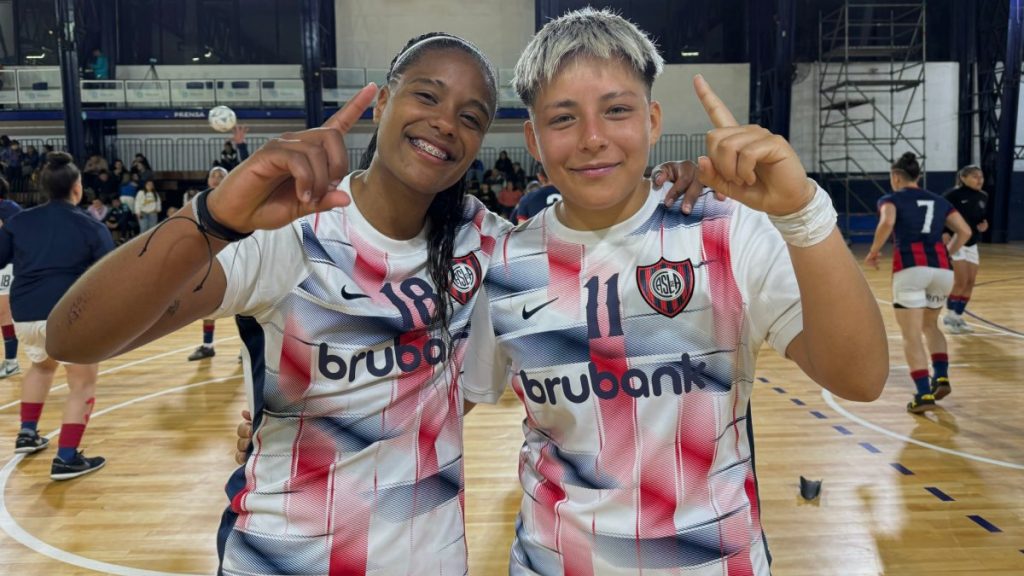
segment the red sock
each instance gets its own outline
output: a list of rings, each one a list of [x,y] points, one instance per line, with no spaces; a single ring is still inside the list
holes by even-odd
[[[8,340],[15,337],[15,332],[13,324],[4,325],[0,326],[0,332],[2,332],[2,336],[4,340]]]
[[[44,403],[34,403],[22,402],[20,407],[22,428],[27,429],[35,430],[43,409]]]
[[[58,448],[72,448],[77,449],[84,434],[86,428],[86,424],[72,423],[62,423],[58,444]]]

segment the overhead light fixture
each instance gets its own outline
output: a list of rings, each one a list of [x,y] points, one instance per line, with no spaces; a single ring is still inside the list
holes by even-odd
[[[699,51],[682,51],[681,54],[682,57],[696,57],[700,55]]]
[[[212,57],[213,54],[212,49],[208,48],[207,47],[207,51],[203,54],[203,57],[208,59]]]
[[[45,52],[38,55],[27,55],[25,58],[28,60],[35,60],[44,59],[46,56]]]
[[[196,56],[192,58],[193,63],[194,62],[197,62],[201,59],[197,56]]]

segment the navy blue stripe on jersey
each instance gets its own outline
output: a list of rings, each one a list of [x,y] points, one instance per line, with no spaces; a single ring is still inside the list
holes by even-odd
[[[485,281],[488,298],[492,301],[496,301],[506,298],[510,295],[528,292],[535,290],[546,289],[549,283],[547,257],[546,253],[541,253],[509,261],[504,261],[497,258],[488,271]]]
[[[413,483],[382,487],[373,495],[366,495],[379,503],[377,512],[382,518],[394,522],[401,522],[433,511],[445,503],[457,498],[462,489],[462,456],[442,466],[439,472]]]
[[[654,212],[648,220],[639,226],[629,235],[634,236],[644,235],[654,230],[661,229],[669,230],[682,227],[698,226],[705,216],[706,199],[712,193],[707,189],[698,199],[693,208],[690,215],[683,214],[680,209],[683,198],[678,199],[672,206],[667,207],[662,204]]]
[[[756,507],[756,510],[760,511],[764,509],[760,501],[759,486],[756,471],[756,454],[754,440],[754,426],[752,420],[752,412],[751,403],[748,402],[746,416],[746,431],[750,453],[751,471],[753,478],[753,489]],[[769,567],[772,562],[772,556],[765,532],[762,527],[761,535]]]
[[[265,408],[263,393],[265,366],[264,352],[265,348],[265,335],[260,323],[251,317],[236,316],[235,319],[243,345],[246,349],[251,363],[253,406],[253,430],[257,430],[263,420],[263,412]],[[226,542],[233,529],[238,516],[231,508],[230,503],[238,493],[244,489],[246,484],[245,467],[240,465],[225,484],[225,490],[229,503],[224,512],[218,530],[217,545],[219,564],[223,563]],[[247,460],[252,455],[253,446],[251,442],[245,456]],[[218,566],[218,574],[222,573],[222,566]]]
[[[638,559],[642,559],[644,569],[668,569],[680,567],[696,567],[717,561],[739,552],[739,548],[731,550],[721,536],[721,520],[734,515],[744,513],[748,507],[744,506],[728,512],[713,520],[681,530],[675,535],[658,538],[637,538],[633,536],[617,536],[602,534],[594,535],[595,549],[603,557],[616,566],[640,568]]]

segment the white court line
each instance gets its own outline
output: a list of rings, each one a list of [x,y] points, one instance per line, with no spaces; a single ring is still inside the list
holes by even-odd
[[[163,357],[180,353],[195,348],[193,345],[151,356],[111,368],[98,372],[98,375],[103,375],[115,372],[140,364]],[[0,411],[2,411],[20,404],[20,399],[0,406]],[[237,336],[233,336],[216,340],[213,343],[215,344],[224,342],[240,338]],[[57,386],[51,387],[50,392],[67,387],[67,382]]]
[[[990,331],[990,332],[1004,335],[1010,337],[1024,339],[1024,336],[998,328],[998,327],[970,322],[968,325],[977,328]],[[886,305],[892,305],[892,302],[876,297],[875,300]],[[985,334],[972,334],[976,336],[985,336]],[[973,335],[969,333],[964,335]]]
[[[40,554],[61,562],[103,573],[121,576],[179,576],[184,573],[173,573],[148,570],[112,564],[83,557],[55,547],[39,539],[25,531],[10,514],[5,501],[7,483],[18,463],[27,455],[19,453],[0,470],[0,529],[17,542]],[[176,387],[132,399],[94,413],[90,418],[95,418],[123,407],[164,395],[212,383],[242,378],[242,375],[232,375]],[[52,438],[58,434],[59,428],[45,437]]]
[[[834,410],[848,419],[864,427],[898,440],[943,453],[997,466],[1018,470],[1024,470],[1024,464],[1020,464],[993,459],[943,447],[921,441],[892,431],[875,424],[851,413],[841,406],[827,390],[822,389],[821,394],[825,402]]]

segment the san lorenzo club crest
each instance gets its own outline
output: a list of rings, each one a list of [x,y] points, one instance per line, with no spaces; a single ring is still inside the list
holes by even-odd
[[[479,261],[472,251],[464,256],[453,259],[451,268],[452,282],[450,289],[451,296],[461,304],[465,305],[480,287],[482,273]]]
[[[657,312],[671,319],[685,309],[692,296],[694,288],[694,269],[690,259],[680,262],[674,262],[661,258],[657,263],[637,267],[637,282],[640,293],[648,304]]]

